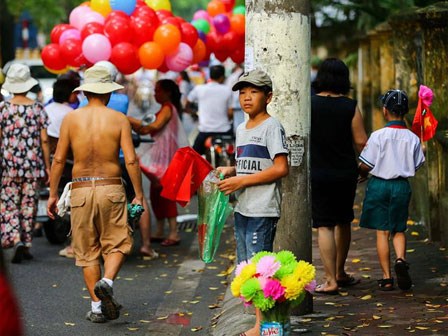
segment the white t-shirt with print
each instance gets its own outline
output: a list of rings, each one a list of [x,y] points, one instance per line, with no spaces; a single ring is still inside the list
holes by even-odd
[[[236,136],[236,170],[237,176],[254,174],[273,166],[275,156],[279,154],[288,154],[285,131],[279,120],[269,116],[262,124],[250,129],[246,128],[247,121],[239,125]],[[280,217],[281,195],[281,179],[272,183],[248,187],[240,190],[236,193],[238,202],[234,211],[248,217]]]

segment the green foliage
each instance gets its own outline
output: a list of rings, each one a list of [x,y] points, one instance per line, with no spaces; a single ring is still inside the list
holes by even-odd
[[[174,14],[174,15],[179,16],[183,18],[188,21],[191,21],[192,18],[194,13],[198,10],[203,9],[205,10],[210,0],[171,0],[172,10]]]
[[[8,7],[9,11],[14,17],[18,17],[25,11],[29,12],[33,19],[36,26],[44,32],[48,34],[51,30],[53,26],[59,23],[66,22],[68,21],[68,15],[73,8],[83,2],[82,0],[19,0],[21,1],[13,0],[6,0],[6,4]]]

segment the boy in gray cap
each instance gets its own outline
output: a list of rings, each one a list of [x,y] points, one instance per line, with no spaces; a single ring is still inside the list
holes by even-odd
[[[359,158],[361,162],[360,169],[366,177],[369,172],[371,176],[367,187],[360,224],[363,228],[376,229],[378,257],[383,274],[382,279],[378,280],[379,289],[385,291],[394,290],[394,280],[391,275],[390,264],[390,254],[389,241],[391,235],[396,255],[394,267],[397,278],[398,287],[403,290],[411,289],[412,282],[408,272],[409,266],[405,259],[406,247],[406,238],[405,234],[408,215],[408,209],[411,196],[411,189],[407,179],[414,176],[416,171],[425,161],[419,138],[406,127],[404,116],[408,111],[408,98],[405,92],[401,90],[390,90],[382,97],[383,113],[387,123],[385,127],[372,133]]]
[[[133,242],[127,220],[127,206],[125,190],[121,178],[122,174],[118,155],[121,146],[123,151],[128,171],[135,191],[135,197],[132,203],[142,205],[143,197],[140,168],[131,138],[131,127],[125,115],[106,107],[112,92],[123,87],[112,81],[109,71],[102,66],[94,66],[86,71],[84,84],[74,90],[83,91],[89,100],[86,106],[68,113],[62,122],[59,139],[52,166],[50,182],[50,196],[48,202],[48,214],[53,219],[57,212],[58,194],[57,189],[68,152],[71,148],[74,159],[74,164],[72,172],[73,179],[71,187],[71,221],[73,241],[73,248],[76,260],[76,265],[82,267],[85,282],[92,300],[87,317],[91,322],[100,323],[118,318],[120,307],[113,294],[113,282],[123,264],[125,256],[131,252]],[[100,259],[104,258],[104,274],[101,279]]]
[[[249,119],[238,126],[236,134],[236,167],[220,167],[216,168],[227,178],[218,183],[220,190],[228,194],[236,192],[238,202],[235,207],[235,233],[237,248],[237,257],[238,263],[249,260],[256,253],[262,251],[272,251],[277,222],[280,216],[281,194],[281,178],[287,175],[289,171],[287,158],[288,152],[284,128],[279,121],[268,114],[267,107],[272,98],[272,82],[269,76],[263,71],[257,69],[243,74],[233,86],[232,91],[239,91],[239,103]],[[259,335],[261,313],[257,308],[256,313],[256,325],[243,335]]]

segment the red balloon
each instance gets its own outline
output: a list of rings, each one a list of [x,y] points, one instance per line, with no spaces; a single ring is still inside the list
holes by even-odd
[[[210,32],[207,36],[206,44],[207,48],[208,49],[212,52],[218,51],[222,49],[225,49],[225,47],[222,42],[223,37],[215,32]]]
[[[69,66],[78,67],[82,65],[82,64],[77,63],[81,61],[82,60],[78,58],[82,53],[82,43],[80,40],[72,39],[66,39],[60,46],[60,53],[63,58]]]
[[[59,39],[62,33],[66,30],[70,29],[74,29],[76,28],[68,24],[56,24],[58,25],[54,26],[50,34],[50,37],[51,43],[59,43]]]
[[[104,30],[104,25],[100,24],[102,23],[94,22],[89,22],[82,28],[81,33],[81,37],[83,41],[89,35],[98,33],[99,34],[103,34]]]
[[[144,43],[153,40],[154,33],[158,26],[150,22],[137,17],[131,17],[130,25],[132,30],[133,30],[132,43],[139,47]]]
[[[160,9],[156,11],[156,14],[159,20],[161,21],[166,18],[169,17],[173,17],[173,13],[171,11],[162,9]]]
[[[130,43],[124,42],[115,45],[112,49],[110,60],[117,68],[120,72],[126,75],[131,74],[137,71],[141,67],[138,55],[137,48]]]
[[[191,24],[187,22],[185,22],[181,24],[181,32],[182,38],[181,36],[182,42],[187,43],[190,47],[194,48],[198,39],[198,32],[195,27]]]
[[[227,50],[234,50],[236,47],[239,41],[239,35],[236,33],[232,31],[230,31],[225,34],[224,34],[222,38],[222,42]]]
[[[175,26],[180,30],[181,30],[181,23],[175,17],[171,16],[172,17],[168,17],[160,19],[161,24],[171,24]]]
[[[47,68],[54,70],[60,70],[65,69],[67,65],[66,62],[62,56],[60,51],[60,47],[58,44],[52,43],[44,47],[41,53],[41,57],[44,64]]]
[[[233,8],[235,4],[235,0],[220,0],[224,5],[225,6],[225,10],[228,12],[230,12]]]
[[[245,59],[245,56],[244,47],[242,48],[240,48],[233,50],[230,56],[233,62],[238,63],[243,63]]]
[[[229,56],[229,51],[227,50],[219,50],[214,52],[215,56],[220,62],[224,62]]]
[[[138,18],[142,19],[147,22],[151,22],[154,25],[158,26],[160,22],[156,13],[153,9],[149,7],[145,4],[145,5],[135,9],[132,15],[132,17]]]
[[[170,71],[165,62],[163,62],[163,63],[160,67],[159,66],[157,70],[163,73],[168,73],[166,72]]]
[[[132,39],[132,30],[130,24],[130,20],[128,19],[126,20],[118,17],[108,21],[104,26],[104,34],[110,41],[112,46],[122,42],[130,42]]]
[[[108,14],[105,19],[105,24],[110,20],[112,20],[116,18],[121,18],[127,20],[128,20],[128,16],[125,12],[118,10],[114,10]]]

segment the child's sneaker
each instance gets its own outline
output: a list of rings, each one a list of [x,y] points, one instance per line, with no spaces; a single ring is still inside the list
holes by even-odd
[[[409,268],[409,264],[404,260],[400,258],[398,258],[395,262],[394,268],[397,278],[397,283],[398,287],[402,290],[409,290],[412,286],[412,281],[408,272]]]

